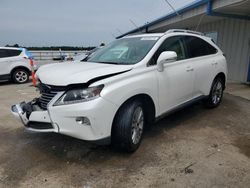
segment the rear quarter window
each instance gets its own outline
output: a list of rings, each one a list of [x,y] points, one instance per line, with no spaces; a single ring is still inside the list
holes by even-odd
[[[6,50],[8,54],[8,58],[9,57],[19,56],[20,55],[22,51],[20,50]]]
[[[193,58],[203,56],[215,54],[217,53],[217,49],[204,40],[197,37],[190,36],[186,36],[185,39],[185,41],[189,55],[189,58]]]
[[[0,49],[0,58],[4,58],[8,57],[7,51],[3,49]]]

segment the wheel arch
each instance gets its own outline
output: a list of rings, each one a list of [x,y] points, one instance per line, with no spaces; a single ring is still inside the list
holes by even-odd
[[[112,122],[111,133],[112,134],[113,129],[115,120],[120,109],[130,102],[134,100],[138,100],[142,102],[143,106],[144,111],[145,109],[146,117],[146,124],[150,125],[151,124],[154,122],[156,113],[156,107],[154,102],[151,96],[147,94],[143,93],[139,94],[137,94],[133,96],[132,96],[123,102],[120,106],[116,112]]]
[[[19,69],[22,69],[27,71],[29,75],[31,75],[31,71],[26,67],[24,66],[16,66],[18,67],[14,67],[11,71],[10,73],[11,75],[12,76],[14,72],[15,71]]]
[[[215,76],[214,80],[217,78],[221,78],[223,82],[223,91],[226,87],[226,77],[225,73],[221,72],[219,73]]]

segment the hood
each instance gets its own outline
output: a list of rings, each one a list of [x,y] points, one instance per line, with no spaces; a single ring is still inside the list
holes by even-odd
[[[41,82],[45,84],[57,86],[66,86],[72,84],[86,83],[94,79],[97,81],[97,78],[106,78],[104,77],[110,75],[112,76],[114,74],[123,72],[132,69],[133,65],[116,65],[108,64],[96,63],[86,62],[72,63],[66,62],[68,63],[56,63],[48,65],[45,65],[39,68],[36,74],[37,78],[40,79]]]

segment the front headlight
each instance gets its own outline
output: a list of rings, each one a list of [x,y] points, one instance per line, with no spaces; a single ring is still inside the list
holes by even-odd
[[[104,86],[105,85],[100,85],[98,86],[81,89],[76,89],[70,90],[66,92],[55,102],[54,106],[64,105],[69,104],[79,103],[89,101],[97,98],[100,97],[100,94]]]

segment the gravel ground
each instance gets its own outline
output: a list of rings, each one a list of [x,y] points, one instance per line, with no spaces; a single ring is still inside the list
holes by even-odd
[[[169,116],[160,121],[145,133],[143,142],[138,151],[132,154],[127,154],[116,151],[107,146],[98,146],[66,136],[55,134],[32,133],[24,130],[20,122],[15,119],[10,112],[10,105],[24,100],[28,101],[38,94],[30,84],[18,85],[2,82],[0,86],[0,171],[0,187],[54,187],[173,187],[249,187],[250,183],[250,101],[241,98],[226,94],[220,107],[212,110],[205,109],[201,104],[196,104]]]

